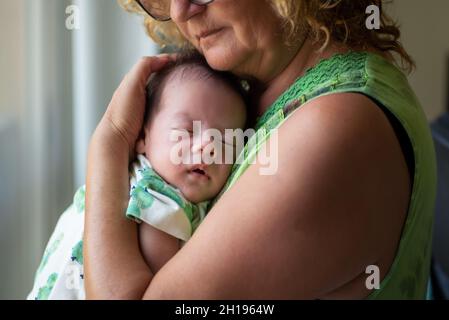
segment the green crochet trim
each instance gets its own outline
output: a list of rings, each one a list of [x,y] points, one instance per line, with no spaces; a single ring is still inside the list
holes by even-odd
[[[225,186],[220,193],[209,206],[209,210],[218,200],[238,179],[247,167],[251,156],[254,157],[257,153],[259,148],[270,136],[273,130],[279,127],[291,113],[312,99],[333,92],[344,91],[345,89],[361,87],[365,86],[368,78],[365,68],[369,53],[352,51],[342,54],[337,54],[329,58],[321,60],[318,64],[306,71],[304,75],[296,80],[294,84],[281,95],[265,113],[257,119],[255,127],[256,133],[245,146],[239,155]]]
[[[353,86],[355,82],[364,82],[367,78],[365,71],[365,65],[368,53],[352,51],[344,54],[336,54],[330,58],[321,60],[317,65],[306,71],[305,75],[297,79],[293,85],[282,95],[278,98],[272,106],[257,120],[255,129],[258,130],[263,126],[274,116],[281,110],[294,104],[296,108],[290,108],[290,112],[314,97],[342,88],[342,86]]]

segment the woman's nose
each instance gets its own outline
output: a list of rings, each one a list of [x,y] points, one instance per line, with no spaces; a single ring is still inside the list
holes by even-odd
[[[170,12],[170,16],[173,21],[182,23],[188,21],[192,17],[202,12],[206,9],[206,6],[197,5],[188,0],[171,0]]]

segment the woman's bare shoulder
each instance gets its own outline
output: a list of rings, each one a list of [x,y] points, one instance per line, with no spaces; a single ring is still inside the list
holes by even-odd
[[[360,210],[364,207],[369,211],[396,211],[406,212],[410,194],[410,181],[406,162],[394,130],[383,110],[370,99],[363,95],[355,93],[343,93],[324,96],[311,101],[295,112],[279,129],[279,155],[285,153],[286,161],[291,161],[286,168],[290,172],[303,165],[326,173],[328,178],[319,176],[309,175],[313,182],[322,178],[323,183],[329,186],[339,185],[341,192],[347,188],[358,193],[364,190],[363,198],[347,198],[352,204],[359,202]],[[333,182],[330,177],[342,174],[347,177]]]
[[[365,250],[370,250],[374,254],[363,263],[371,261],[380,267],[382,278],[387,273],[394,259],[407,213],[411,192],[411,183],[406,162],[396,135],[388,119],[380,107],[364,95],[352,93],[330,95],[315,99],[293,114],[280,130],[285,137],[303,137],[300,142],[284,146],[292,155],[290,164],[285,169],[291,172],[296,170],[298,163],[297,159],[310,169],[307,177],[311,185],[318,183],[321,185],[313,192],[319,193],[318,198],[309,193],[308,199],[314,199],[314,205],[320,201],[328,204],[328,213],[335,214],[343,221],[347,219],[342,226],[342,231],[349,232],[354,240],[364,244]],[[338,298],[347,298],[358,292],[362,298],[366,293],[362,269],[360,275],[341,287],[328,293],[327,297]],[[295,192],[305,192],[302,188]]]

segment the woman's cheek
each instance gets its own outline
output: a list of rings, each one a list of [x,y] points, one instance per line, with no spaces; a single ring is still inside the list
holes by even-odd
[[[199,49],[199,44],[195,36],[188,31],[188,29],[185,24],[179,24],[178,22],[177,27],[183,37],[190,43],[195,46],[198,51]]]

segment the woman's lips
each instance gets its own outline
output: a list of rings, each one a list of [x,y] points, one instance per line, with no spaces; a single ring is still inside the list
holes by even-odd
[[[219,29],[210,30],[201,32],[198,36],[197,35],[198,40],[205,39],[209,37],[218,33],[223,30],[223,28],[219,28]]]

